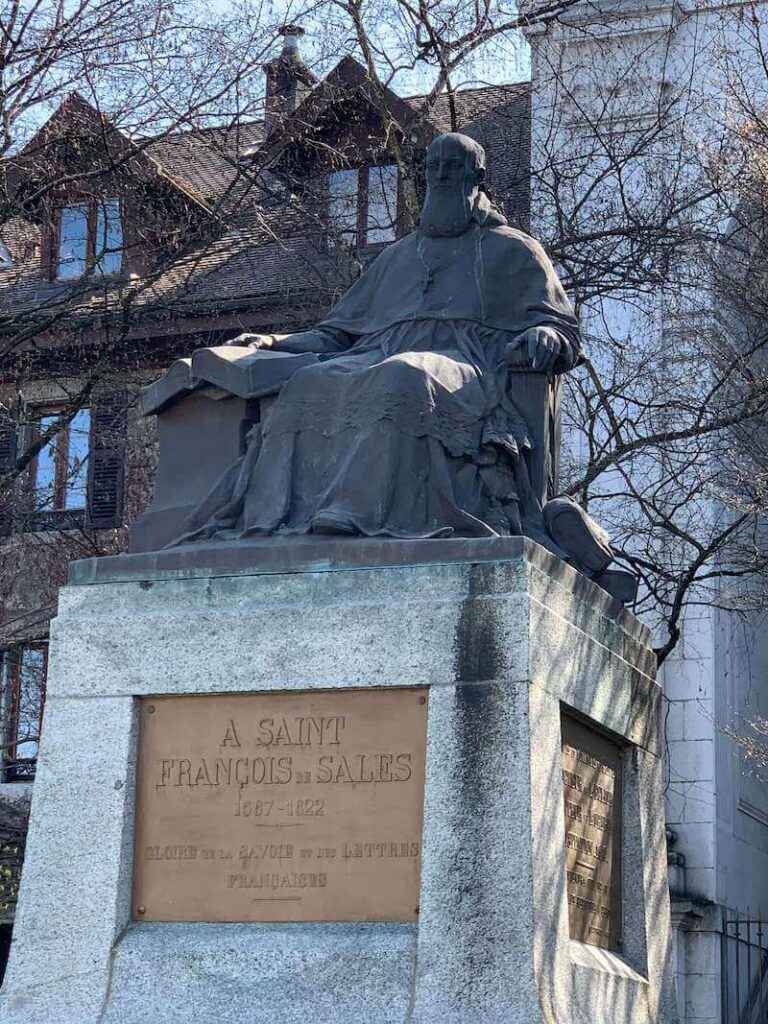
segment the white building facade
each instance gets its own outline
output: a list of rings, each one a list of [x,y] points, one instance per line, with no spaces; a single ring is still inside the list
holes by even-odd
[[[672,232],[671,188],[679,189],[680,207],[697,192],[704,167],[735,121],[736,87],[748,90],[753,103],[768,83],[756,43],[768,39],[765,4],[599,2],[577,5],[547,26],[527,32],[532,54],[532,233],[546,240],[572,236],[574,251],[554,245],[554,254],[584,297],[581,313],[595,364],[619,393],[616,361],[628,361],[627,350],[643,353],[641,335],[652,349],[668,355],[669,388],[688,365],[680,355],[680,324],[710,324],[712,283],[685,243],[667,249],[665,271],[659,272],[644,234],[655,214],[653,203],[670,202],[665,226]],[[680,1015],[687,1024],[749,1024],[768,1019],[768,781],[739,738],[753,736],[752,721],[768,718],[768,637],[765,616],[715,610],[718,581],[712,578],[699,594],[705,599],[682,615],[680,641],[662,667],[667,765],[666,806]],[[590,509],[600,521],[613,504],[642,530],[642,516],[627,484],[627,462],[608,466],[590,486]],[[603,439],[607,450],[615,450],[615,440],[583,436],[575,423],[566,450],[566,478]],[[639,480],[662,480],[666,471],[656,448],[629,467]],[[693,218],[678,220],[693,232],[697,216],[709,231],[720,216],[702,189]],[[720,514],[705,488],[690,502],[690,518]],[[632,424],[633,406],[623,392],[619,403],[632,437],[649,428]],[[638,222],[635,238],[620,240],[617,224]],[[633,276],[642,265],[648,269],[648,286],[633,288]],[[650,388],[660,388],[658,358],[648,372]],[[588,239],[586,257],[579,263],[579,238]],[[635,366],[634,387],[644,371],[641,357]],[[655,399],[636,415],[647,417]],[[610,281],[601,292],[596,280]]]

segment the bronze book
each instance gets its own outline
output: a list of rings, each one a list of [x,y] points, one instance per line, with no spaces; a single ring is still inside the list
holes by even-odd
[[[291,353],[235,346],[219,346],[195,351],[192,357],[192,374],[199,382],[212,384],[243,398],[256,398],[277,392],[299,368],[319,362],[316,353]]]

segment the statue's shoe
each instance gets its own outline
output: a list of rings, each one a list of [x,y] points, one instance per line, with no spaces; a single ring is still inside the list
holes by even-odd
[[[580,570],[587,575],[594,576],[606,570],[614,557],[607,532],[596,523],[581,506],[568,497],[562,496],[549,500],[543,510],[544,520],[548,533],[559,547],[563,549]]]
[[[625,604],[631,604],[636,600],[638,589],[638,579],[628,571],[617,569],[607,569],[593,578],[594,582],[616,599]]]
[[[339,535],[358,535],[360,532],[352,520],[338,513],[330,511],[323,511],[316,514],[313,518],[311,524],[312,533]]]

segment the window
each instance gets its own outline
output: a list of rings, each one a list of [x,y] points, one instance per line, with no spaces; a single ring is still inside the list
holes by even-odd
[[[96,203],[82,203],[65,206],[61,209],[58,227],[58,247],[56,265],[56,276],[61,279],[80,277],[91,271],[101,274],[114,274],[120,271],[122,263],[123,236],[119,199],[112,197]]]
[[[70,422],[57,431],[36,456],[32,468],[33,507],[35,512],[54,512],[66,510],[84,510],[86,506],[87,486],[87,463],[89,448],[90,424],[90,410],[81,408]],[[35,437],[40,437],[59,421],[64,410],[48,407],[37,412],[33,419],[33,432]]]
[[[0,271],[2,271],[13,267],[14,263],[13,257],[10,250],[1,237],[0,238]]]
[[[58,278],[78,277],[85,274],[87,269],[89,205],[75,205],[63,208],[60,215],[59,238]]]
[[[94,262],[98,271],[103,274],[114,274],[120,272],[122,261],[123,239],[119,200],[115,198],[110,198],[97,205],[96,212],[96,236],[94,258]]]
[[[11,781],[33,776],[38,750],[44,703],[47,666],[47,644],[36,643],[20,646],[6,651],[4,657],[5,679],[4,710],[3,719],[5,726],[4,749],[5,777]]]
[[[329,177],[329,247],[354,247],[357,243],[358,230],[359,174],[358,170],[344,170],[331,173]]]
[[[62,404],[24,405],[12,415],[0,413],[0,475],[14,467],[18,452],[28,452],[33,445],[35,454],[22,480],[0,494],[0,539],[15,532],[81,529],[114,529],[123,525],[123,505],[130,392],[124,389],[101,392],[92,397],[90,408],[79,409],[68,423],[61,420],[72,411]]]
[[[328,181],[328,248],[349,247],[393,241],[396,236],[399,179],[397,167],[393,165],[385,165],[338,171],[330,173]]]
[[[397,219],[398,197],[398,171],[395,165],[368,167],[366,235],[366,244],[389,242],[395,240],[395,227]]]

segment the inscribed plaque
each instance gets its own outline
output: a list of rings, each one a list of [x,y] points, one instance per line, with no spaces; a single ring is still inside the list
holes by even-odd
[[[621,855],[622,831],[622,748],[603,734],[573,718],[562,715],[562,745],[565,822],[565,853],[570,931],[571,938],[612,950],[621,949],[622,915]]]
[[[419,896],[428,693],[424,688],[153,698],[141,700],[134,864],[133,917],[138,920],[247,922],[252,921],[415,920]]]

